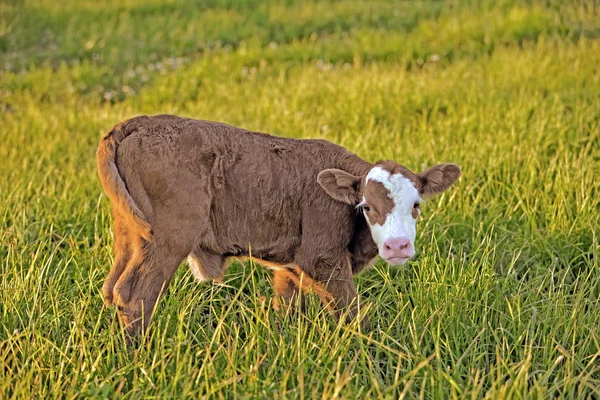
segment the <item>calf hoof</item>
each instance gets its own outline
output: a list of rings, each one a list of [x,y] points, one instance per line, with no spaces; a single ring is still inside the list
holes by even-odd
[[[117,314],[120,326],[122,327],[129,336],[137,337],[143,328],[142,310],[137,301],[129,301],[129,291],[127,290],[122,290],[124,285],[117,284],[113,291],[112,298],[117,309]],[[128,289],[128,284],[124,287]]]
[[[346,323],[349,324],[353,323],[355,321],[360,317],[357,309],[351,309],[346,316]],[[360,321],[360,330],[366,332],[370,331],[371,327],[370,320],[368,316],[364,316]]]
[[[117,305],[117,313],[120,326],[124,329],[129,343],[131,339],[136,339],[144,329],[144,322],[140,310],[133,309],[128,306],[123,306]]]
[[[285,314],[302,313],[306,312],[307,309],[306,304],[304,297],[299,298],[295,296],[291,298],[286,298],[277,294],[272,297],[272,306],[275,311]]]
[[[364,317],[360,323],[361,331],[366,332],[370,332],[371,330],[371,325],[370,320],[368,317]]]

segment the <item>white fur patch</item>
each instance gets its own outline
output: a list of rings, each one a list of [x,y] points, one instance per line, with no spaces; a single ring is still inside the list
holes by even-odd
[[[391,213],[387,215],[383,225],[377,224],[371,225],[367,219],[371,230],[372,236],[378,247],[380,254],[382,254],[383,245],[386,240],[400,237],[408,239],[413,247],[416,236],[416,221],[412,216],[412,210],[415,203],[421,201],[419,194],[412,182],[401,174],[391,174],[386,170],[376,165],[368,174],[366,178],[367,183],[370,180],[379,182],[390,192],[394,205]]]
[[[210,280],[203,274],[203,270],[201,265],[199,261],[191,255],[188,255],[187,260],[187,262],[196,280],[202,282]]]

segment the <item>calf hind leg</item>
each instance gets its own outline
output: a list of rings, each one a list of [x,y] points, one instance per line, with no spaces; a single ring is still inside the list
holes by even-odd
[[[304,311],[306,307],[304,297],[302,296],[300,279],[294,271],[289,269],[278,269],[273,271],[274,274],[273,287],[276,293],[280,297],[275,297],[273,303],[275,309],[282,311],[288,308],[293,308],[299,302],[300,311]]]
[[[111,305],[113,301],[113,290],[115,285],[129,262],[139,263],[141,260],[141,238],[135,238],[128,230],[126,222],[121,216],[118,211],[113,210],[114,226],[113,224],[114,238],[113,250],[114,258],[114,264],[104,282],[102,289],[104,301],[107,306]]]
[[[301,307],[304,311],[306,307],[303,294],[316,294],[321,300],[323,304],[331,311],[333,311],[331,304],[335,300],[333,294],[321,283],[314,280],[298,266],[291,264],[292,266],[285,269],[279,269],[274,271],[274,287],[276,291],[281,297],[285,304],[294,304],[299,295],[300,297]]]
[[[130,262],[114,287],[114,301],[118,309],[119,320],[129,334],[135,338],[148,324],[159,297],[166,289],[179,265],[189,251],[160,245],[154,240],[144,248],[140,263]]]

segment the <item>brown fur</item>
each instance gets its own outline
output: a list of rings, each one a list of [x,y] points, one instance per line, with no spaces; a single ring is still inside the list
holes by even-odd
[[[301,309],[306,308],[302,294],[316,294],[321,300],[322,304],[331,311],[335,311],[332,306],[334,299],[332,294],[327,290],[323,284],[316,282],[301,270],[299,267],[296,266],[290,269],[280,269],[274,270],[274,281],[273,285],[276,292],[283,301],[283,306],[287,307],[294,306],[300,296],[300,305]],[[282,309],[281,305],[276,297],[274,305],[276,309]]]
[[[460,168],[454,164],[439,164],[435,166],[417,175],[417,176],[421,183],[420,192],[425,196],[431,196],[443,192],[459,178],[461,174]]]
[[[359,196],[359,185],[361,181],[360,177],[356,176],[344,171],[337,169],[327,169],[319,173],[317,177],[317,181],[322,188],[333,198],[341,202],[349,204],[356,204],[360,201]]]
[[[117,148],[122,137],[122,123],[116,126],[104,137],[103,142],[98,148],[97,153],[97,164],[102,185],[106,194],[111,200],[113,204],[114,212],[127,221],[127,229],[137,236],[140,236],[148,241],[151,237],[151,228],[149,223],[145,219],[143,214],[129,194],[128,190],[120,175],[116,162],[116,156]]]
[[[383,225],[387,216],[392,210],[394,206],[394,203],[391,197],[390,191],[380,182],[370,180],[365,186],[363,194],[369,207],[369,211],[364,211],[371,224],[378,224]]]
[[[209,279],[221,279],[228,259],[252,255],[274,268],[274,289],[288,303],[302,293],[316,293],[336,314],[349,306],[351,317],[357,313],[357,296],[352,277],[368,265],[378,254],[365,220],[355,207],[364,190],[360,184],[373,165],[337,145],[321,140],[298,140],[275,137],[213,122],[195,120],[166,115],[137,117],[126,121],[114,127],[100,143],[97,154],[99,175],[104,189],[112,203],[115,222],[115,263],[103,286],[103,294],[107,304],[115,303],[119,311],[119,318],[131,334],[136,334],[147,325],[158,298],[168,285],[181,261],[189,255],[196,261],[200,272]],[[422,178],[438,186],[439,172],[426,170]]]

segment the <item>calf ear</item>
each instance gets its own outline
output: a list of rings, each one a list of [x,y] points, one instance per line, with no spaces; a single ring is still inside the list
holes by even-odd
[[[460,177],[461,173],[460,167],[454,164],[438,164],[423,172],[417,175],[421,182],[421,194],[427,196],[432,196],[440,193],[446,190]]]
[[[361,178],[339,169],[328,169],[322,171],[318,174],[317,181],[329,196],[339,201],[353,205],[359,203],[359,187],[361,180]]]

